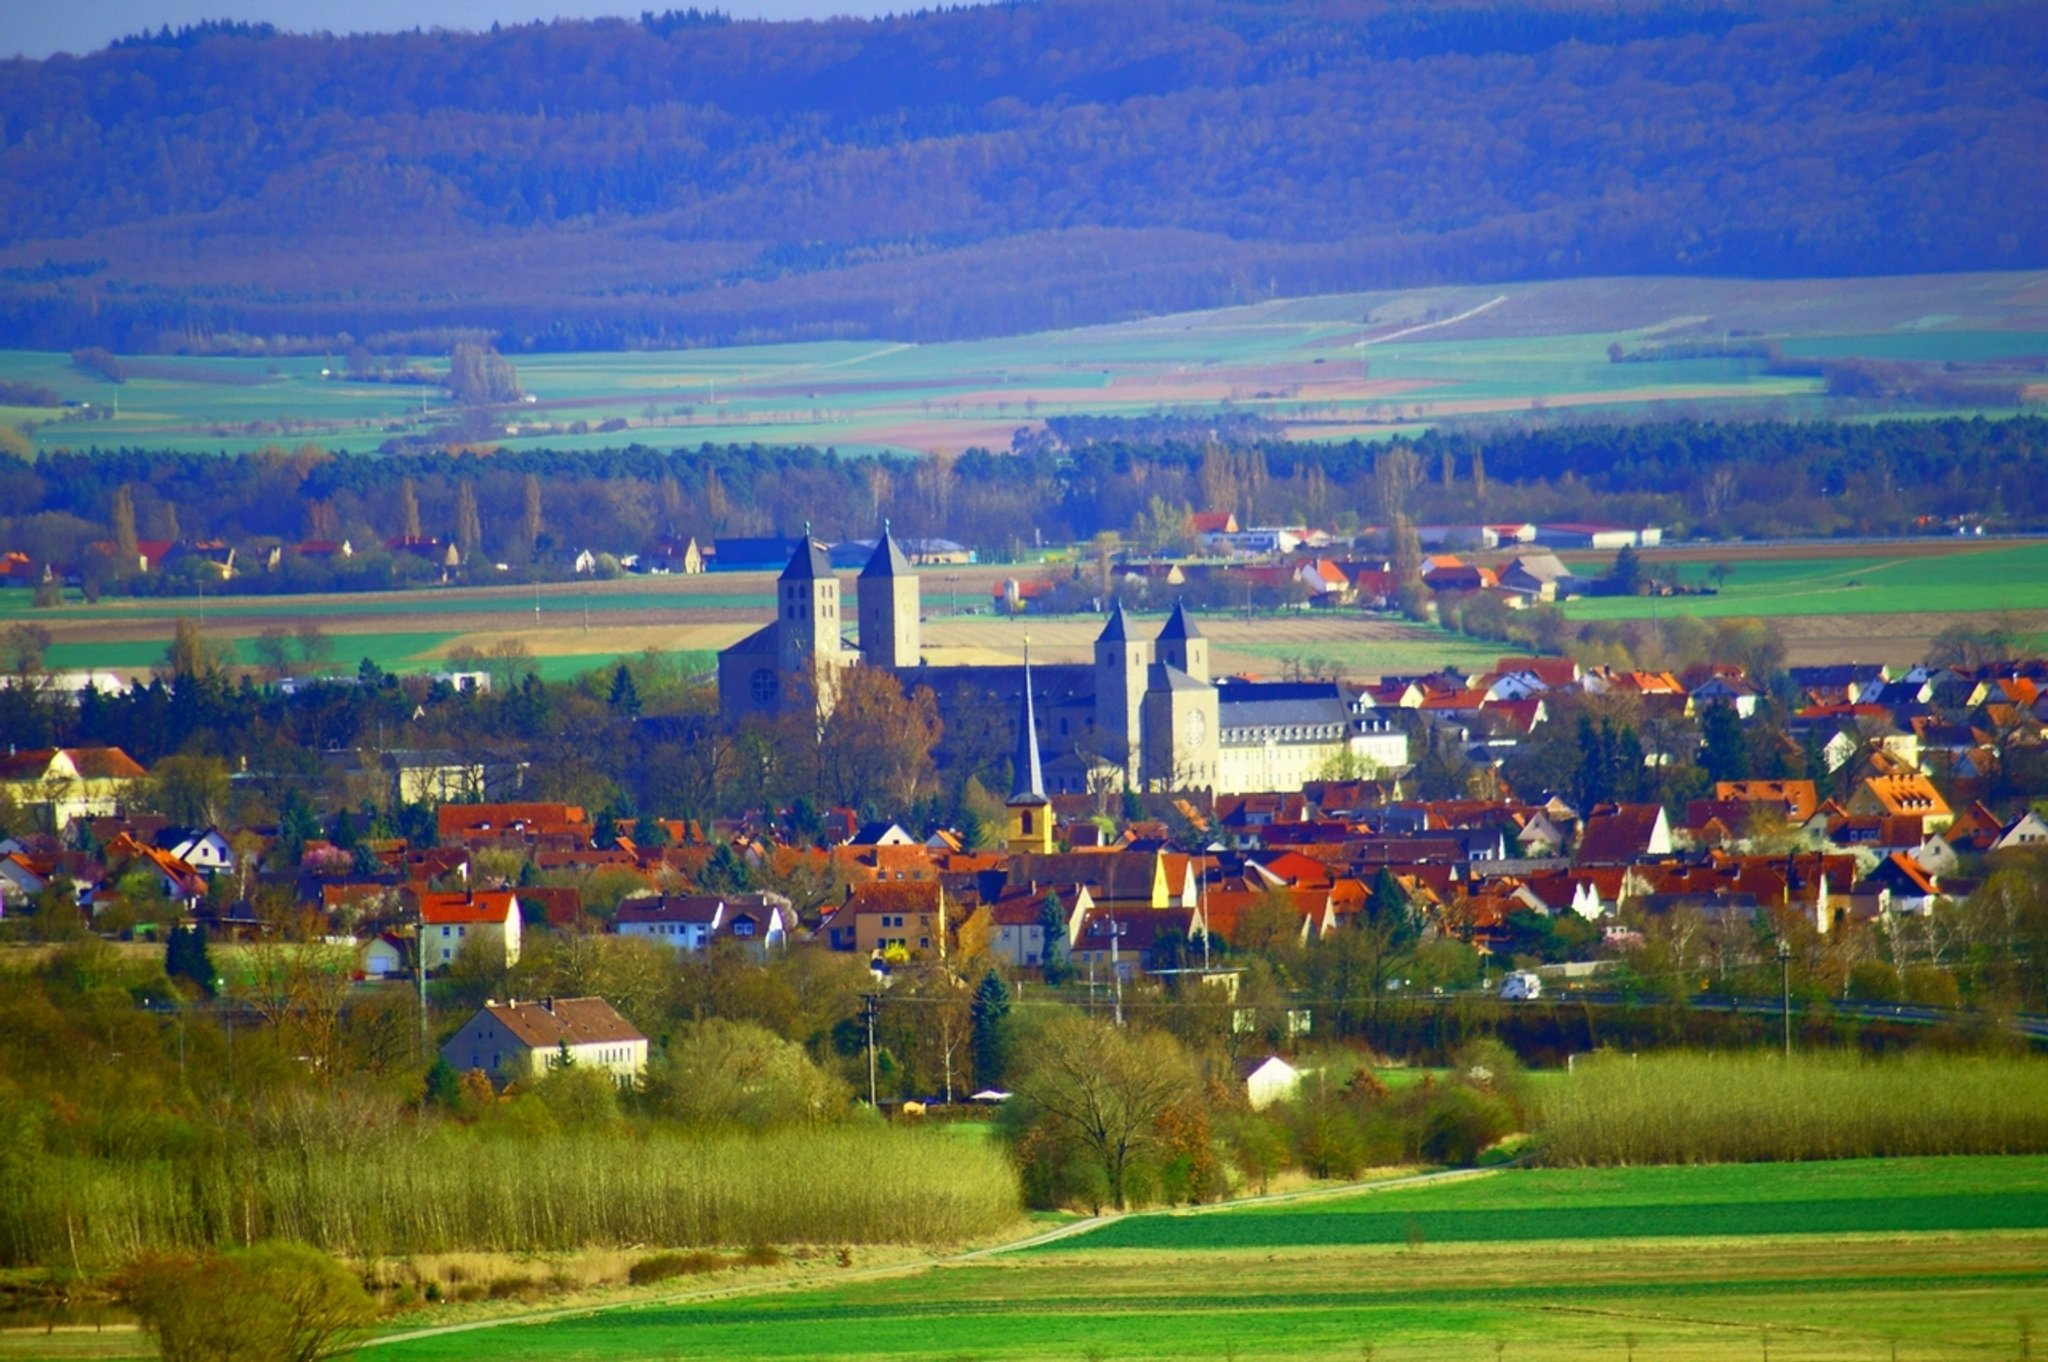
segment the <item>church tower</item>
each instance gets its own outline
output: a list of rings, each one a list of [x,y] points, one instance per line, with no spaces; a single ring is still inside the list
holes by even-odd
[[[1158,661],[1181,671],[1194,680],[1205,683],[1210,681],[1208,641],[1186,612],[1184,604],[1178,602],[1157,639]]]
[[[777,660],[783,676],[808,676],[817,681],[822,696],[831,669],[842,663],[840,587],[824,547],[812,538],[807,522],[804,536],[778,580]]]
[[[1141,712],[1152,656],[1152,644],[1132,637],[1121,603],[1117,602],[1094,646],[1095,736],[1100,758],[1108,765],[1122,770],[1129,788],[1138,788],[1142,742]]]
[[[1143,702],[1142,778],[1146,789],[1172,791],[1214,788],[1220,759],[1220,696],[1209,677],[1208,642],[1181,605],[1177,606],[1155,642],[1159,659],[1149,670]]]
[[[868,665],[888,669],[917,667],[921,655],[920,587],[910,563],[884,521],[883,533],[857,581],[858,643]]]
[[[1012,854],[1050,854],[1054,849],[1052,805],[1045,792],[1035,721],[1035,710],[1027,645],[1023,673],[1023,702],[1019,721],[1012,793],[1006,802],[1007,846]]]

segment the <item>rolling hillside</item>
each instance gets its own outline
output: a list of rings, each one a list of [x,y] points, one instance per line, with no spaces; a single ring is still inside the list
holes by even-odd
[[[1937,6],[1698,0],[1590,6],[1562,0],[1438,7],[1393,0],[1045,0],[870,21],[735,23],[700,14],[340,39],[230,24],[136,38],[86,57],[0,63],[0,346],[204,351],[442,348],[455,328],[481,328],[507,349],[587,349],[774,339],[936,339],[1005,334],[1277,296],[1440,283],[1648,272],[1771,277],[2020,268],[2048,263],[2048,31],[2037,3],[1991,0]]]

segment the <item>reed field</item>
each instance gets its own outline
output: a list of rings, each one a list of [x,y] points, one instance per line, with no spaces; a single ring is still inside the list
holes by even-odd
[[[113,1162],[52,1156],[0,1160],[0,1263],[105,1268],[148,1251],[290,1239],[356,1258],[458,1250],[540,1252],[629,1244],[688,1247],[807,1243],[946,1245],[999,1230],[1019,1217],[1016,1177],[999,1150],[935,1133],[859,1127],[746,1136],[610,1135],[481,1138],[463,1131],[398,1134],[344,1148],[276,1148],[198,1159]]]
[[[2007,1154],[2048,1152],[2048,1063],[2037,1059],[1909,1055],[1879,1061],[1844,1055],[1696,1054],[1675,1053],[1632,1058],[1611,1055],[1580,1064],[1569,1080],[1544,1087],[1542,1110],[1542,1159],[1556,1165],[1733,1163],[1926,1155]]]

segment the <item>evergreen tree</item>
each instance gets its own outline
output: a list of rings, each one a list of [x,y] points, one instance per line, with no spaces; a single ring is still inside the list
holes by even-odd
[[[1042,961],[1045,981],[1050,985],[1065,983],[1071,975],[1071,946],[1068,938],[1067,913],[1057,892],[1049,889],[1041,906],[1040,923],[1043,939]]]
[[[320,823],[302,794],[295,789],[286,792],[280,815],[276,847],[281,867],[291,869],[298,866],[308,843],[321,835]]]
[[[970,1008],[973,1062],[977,1082],[985,1087],[993,1087],[1001,1081],[1008,1058],[1010,997],[1006,986],[997,972],[991,967],[977,987]]]
[[[615,714],[627,717],[637,716],[641,711],[641,702],[634,680],[626,664],[621,662],[615,672],[608,702],[609,709]]]
[[[1750,779],[1750,758],[1740,719],[1732,705],[1712,704],[1702,714],[1700,722],[1703,745],[1701,764],[1709,779],[1716,782]]]
[[[1389,868],[1382,867],[1375,879],[1365,905],[1366,924],[1385,935],[1389,950],[1401,950],[1412,941],[1416,933],[1416,924],[1408,898]]]
[[[732,848],[729,843],[721,842],[716,847],[699,876],[699,887],[703,892],[717,894],[733,894],[749,892],[754,884],[751,870]]]
[[[460,1097],[460,1078],[445,1058],[437,1057],[425,1077],[425,1098],[428,1103],[446,1109],[454,1109]]]
[[[165,971],[173,979],[185,979],[209,997],[214,996],[217,977],[207,946],[203,927],[179,927],[172,930],[167,941]]]

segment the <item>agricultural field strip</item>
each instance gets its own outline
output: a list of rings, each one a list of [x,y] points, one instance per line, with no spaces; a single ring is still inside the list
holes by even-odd
[[[835,1288],[848,1283],[922,1273],[937,1267],[965,1265],[1083,1235],[1122,1221],[1186,1213],[1163,1208],[1076,1221],[1018,1239],[937,1258],[922,1258],[841,1272],[822,1283],[798,1279],[710,1288],[627,1304],[579,1305],[389,1334],[365,1341],[362,1349],[487,1329],[631,1311],[656,1309],[736,1297]],[[1294,1204],[1321,1199],[1494,1176],[1500,1169],[1446,1170],[1273,1194],[1222,1203],[1199,1209],[1222,1210],[1258,1205]]]
[[[2048,1281],[2041,1237],[1917,1236],[1906,1264],[1897,1236],[1698,1246],[1700,1251],[1646,1255],[1623,1241],[1560,1245],[1538,1265],[1525,1248],[1309,1249],[1277,1257],[1270,1253],[1040,1256],[952,1269],[937,1280],[908,1274],[767,1300],[583,1315],[495,1337],[491,1355],[504,1359],[729,1357],[885,1359],[912,1355],[1005,1358],[1137,1357],[1238,1355],[1219,1338],[1235,1328],[1249,1331],[1248,1357],[1354,1356],[1360,1338],[1379,1340],[1381,1356],[1404,1358],[1477,1357],[1490,1338],[1513,1337],[1514,1356],[1545,1361],[1622,1353],[1623,1331],[1645,1331],[1644,1343],[1706,1343],[1706,1351],[1650,1351],[1642,1356],[1755,1357],[1724,1349],[1736,1333],[1753,1350],[1757,1327],[1814,1337],[1822,1352],[1786,1352],[1800,1359],[1882,1356],[1883,1340],[1905,1336],[1936,1344],[1940,1356],[2011,1357],[1997,1321],[2038,1310]],[[397,1348],[393,1357],[464,1358],[476,1355],[468,1339],[428,1337]],[[1560,1314],[1587,1321],[1556,1342]]]
[[[2048,1229],[2048,1159],[2030,1156],[1998,1159],[1851,1160],[1835,1164],[1735,1165],[1617,1170],[1525,1170],[1508,1179],[1451,1188],[1388,1185],[1383,1199],[1346,1194],[1288,1210],[1231,1206],[1234,1214],[1195,1225],[1184,1212],[1109,1223],[1082,1248],[1224,1248],[1401,1243],[1419,1234],[1424,1241],[1479,1242],[1600,1238],[1735,1237],[1770,1235]]]

